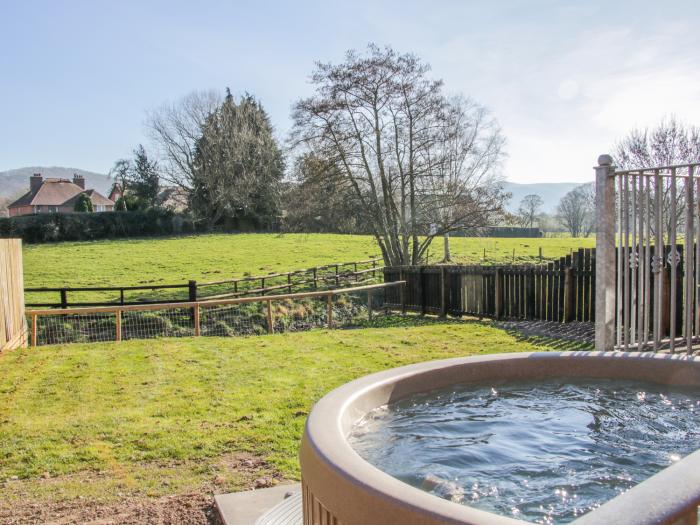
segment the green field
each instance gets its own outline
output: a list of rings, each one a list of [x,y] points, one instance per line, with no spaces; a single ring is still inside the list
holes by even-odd
[[[380,254],[372,236],[317,234],[217,234],[170,238],[158,238],[33,245],[25,245],[24,252],[25,285],[29,287],[46,286],[76,286],[165,284],[186,282],[190,279],[204,281],[290,270],[331,263],[361,260]],[[568,254],[572,249],[594,246],[594,239],[550,238],[537,239],[453,238],[451,244],[454,262],[463,263],[481,263],[486,249],[486,263],[513,262],[514,250],[516,263],[537,262],[540,246],[545,259],[553,259]],[[431,247],[430,262],[438,262],[442,257],[442,239],[437,239]]]
[[[250,487],[253,478],[262,474],[284,479],[299,479],[297,452],[305,418],[314,402],[337,385],[374,371],[425,360],[488,353],[553,349],[547,341],[536,346],[485,323],[393,317],[379,318],[372,327],[350,330],[319,330],[292,334],[238,338],[163,339],[106,344],[50,346],[6,352],[0,356],[0,514],[25,500],[55,504],[81,497],[94,502],[168,494],[225,492]],[[242,474],[235,465],[242,453],[258,460],[252,473]]]

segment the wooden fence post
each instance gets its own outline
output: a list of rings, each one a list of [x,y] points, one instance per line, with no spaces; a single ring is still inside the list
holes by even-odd
[[[267,304],[267,317],[268,329],[268,333],[274,333],[274,329],[273,318],[272,309],[271,305],[272,301],[268,299]]]
[[[121,310],[117,310],[115,313],[116,327],[115,341],[120,342],[122,339],[122,319]]]
[[[337,263],[335,266],[335,282],[337,288],[339,285],[339,266]]]
[[[373,259],[372,264],[373,269],[372,276],[374,280],[376,277],[376,259]]]
[[[399,280],[405,282],[399,289],[400,294],[401,312],[403,316],[406,312],[406,306],[405,301],[406,289],[408,284],[405,273],[402,266],[400,267],[399,276]]]
[[[371,321],[373,317],[372,304],[372,290],[368,290],[368,295],[367,299],[368,305],[368,319]]]
[[[288,273],[287,277],[288,285],[288,293],[292,294],[292,284],[291,273]]]
[[[328,328],[332,330],[333,324],[333,295],[334,294],[330,293],[327,296],[327,306]]]
[[[196,302],[197,300],[197,282],[194,280],[190,280],[188,283],[189,298],[189,302]]]
[[[200,324],[200,308],[199,304],[195,304],[194,307],[194,334],[196,337],[200,336],[201,329]]]
[[[447,303],[448,295],[447,282],[446,267],[441,265],[440,281],[441,287],[441,304],[440,315],[443,317],[447,315]]]
[[[33,313],[32,317],[31,338],[31,346],[36,348],[37,344],[37,315]]]
[[[495,319],[500,319],[501,318],[503,306],[502,301],[502,276],[501,269],[497,268],[495,271],[495,283],[494,290],[495,296],[494,300],[495,310]]]
[[[423,267],[419,266],[417,270],[418,290],[419,299],[418,303],[420,315],[425,315],[426,310],[425,299],[424,281],[423,272]]]
[[[566,267],[564,271],[564,310],[562,322],[565,323],[571,322],[574,318],[574,302],[573,269],[570,267]]]
[[[60,296],[61,308],[65,310],[68,306],[67,297],[67,290],[64,288],[60,290]]]
[[[313,283],[314,289],[315,291],[318,287],[317,276],[317,267],[315,267],[311,270],[313,270]]]

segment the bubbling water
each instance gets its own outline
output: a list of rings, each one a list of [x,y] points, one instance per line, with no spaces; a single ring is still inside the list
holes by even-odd
[[[363,458],[385,472],[409,484],[454,502],[541,524],[567,523],[597,507],[671,464],[700,446],[697,412],[700,408],[700,389],[676,388],[641,382],[597,379],[593,380],[549,380],[545,382],[453,386],[449,389],[424,393],[371,411],[353,427],[348,441]]]

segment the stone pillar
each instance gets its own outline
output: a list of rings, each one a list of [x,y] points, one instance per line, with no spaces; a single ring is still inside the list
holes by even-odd
[[[615,198],[614,169],[611,156],[604,153],[598,159],[598,165],[595,169],[596,173],[596,246],[595,335],[595,348],[599,351],[611,351],[614,347],[615,319],[615,285],[616,281],[615,248]]]

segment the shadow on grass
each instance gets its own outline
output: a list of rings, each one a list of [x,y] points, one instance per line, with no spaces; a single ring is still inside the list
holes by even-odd
[[[503,331],[518,341],[530,344],[548,351],[586,351],[594,349],[594,345],[582,335],[581,339],[576,339],[575,330],[563,337],[561,335],[561,325],[557,323],[541,323],[539,329],[540,333],[533,333],[523,328],[525,324],[507,322],[503,323],[489,319],[444,317],[440,317],[427,315],[423,316],[413,313],[403,314],[377,314],[370,320],[359,321],[345,329],[366,328],[381,328],[410,327],[436,325],[474,325],[489,326]],[[551,330],[551,334],[546,333]]]
[[[483,322],[475,318],[464,318],[442,317],[427,315],[423,316],[415,313],[397,314],[389,313],[391,314],[377,314],[370,320],[359,320],[352,325],[345,327],[349,329],[360,328],[381,328],[410,327],[436,325],[458,325],[481,324]]]
[[[510,335],[520,342],[526,342],[534,346],[543,348],[543,350],[554,351],[589,351],[594,350],[594,345],[586,341],[577,341],[569,339],[565,339],[542,335],[534,335],[526,334],[514,328],[495,327],[502,329]]]

